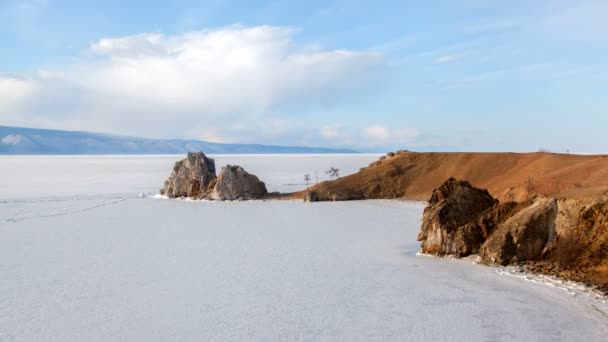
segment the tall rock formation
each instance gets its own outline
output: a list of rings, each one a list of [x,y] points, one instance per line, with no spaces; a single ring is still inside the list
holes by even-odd
[[[187,158],[176,162],[171,174],[165,182],[160,194],[172,198],[186,197],[197,199],[226,200],[242,200],[261,199],[266,197],[268,193],[264,183],[260,181],[258,177],[245,171],[242,167],[229,165],[221,169],[219,176],[216,176],[215,163],[213,159],[207,157],[201,152],[189,153]]]
[[[498,202],[487,191],[473,187],[470,183],[451,178],[434,191],[428,204],[423,213],[421,230],[417,240],[422,242],[422,252],[438,255],[449,255],[464,256],[476,252],[485,240],[484,234],[481,227],[473,225],[466,225],[478,219],[485,211],[493,207]]]
[[[205,194],[210,183],[216,179],[215,163],[213,159],[207,157],[201,152],[189,152],[186,159],[176,162],[171,174],[164,184],[160,194],[171,198],[186,197],[197,198]]]

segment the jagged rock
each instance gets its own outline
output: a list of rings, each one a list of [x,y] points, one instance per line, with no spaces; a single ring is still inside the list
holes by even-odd
[[[485,240],[484,233],[478,225],[466,225],[473,222],[499,202],[489,194],[487,190],[475,188],[468,182],[451,178],[434,191],[428,204],[423,213],[421,230],[417,240],[422,242],[422,252],[438,255],[448,255],[465,256],[477,250]]]
[[[217,179],[213,185],[213,189],[209,195],[211,199],[220,200],[235,200],[242,199],[244,200],[264,198],[268,193],[265,184],[259,180],[257,176],[247,173],[242,167],[228,165],[222,168]]]
[[[486,204],[479,208],[471,204],[472,199],[470,184],[451,179],[435,191],[423,215],[422,227],[418,237],[422,244],[422,251],[439,255],[453,255],[459,257],[477,253],[481,263],[506,265],[511,264],[523,265],[529,271],[549,274],[594,285],[608,294],[608,192],[601,195],[591,195],[587,197],[554,199],[538,195],[528,196],[529,191],[522,202],[513,202]],[[483,198],[487,198],[483,194],[472,191]]]
[[[172,172],[168,179],[165,181],[164,186],[161,190],[161,194],[171,198],[182,197],[189,197],[196,198],[202,196],[211,182],[216,179],[215,168],[215,163],[213,159],[207,157],[201,152],[188,153],[186,159],[176,162]]]
[[[185,197],[201,199],[227,200],[248,199],[257,199],[265,197],[268,193],[264,183],[259,180],[257,176],[247,173],[241,166],[227,166],[223,168],[217,178],[215,172],[215,163],[213,159],[206,157],[202,152],[188,153],[187,158],[176,163],[170,176],[166,181],[163,188],[161,190],[161,194],[172,198],[179,197]]]
[[[421,230],[417,239],[422,242],[422,252],[440,255],[452,255],[460,257],[478,253],[482,263],[497,263],[503,265],[514,263],[546,259],[558,261],[560,265],[570,265],[576,260],[589,267],[604,267],[604,260],[608,259],[608,234],[604,231],[608,223],[608,195],[586,200],[564,199],[560,200],[539,196],[520,202],[499,203],[484,190],[474,188],[468,183],[451,178],[435,191],[423,215]],[[595,260],[593,263],[579,260]]]
[[[475,220],[461,227],[456,230],[451,254],[460,257],[478,253],[482,245],[488,238],[497,229],[499,224],[505,221],[523,208],[529,205],[528,203],[505,202],[507,203],[498,203],[485,211]]]
[[[508,219],[499,225],[495,232],[489,237],[480,249],[480,253],[481,261],[485,263],[498,263],[502,265],[506,265],[510,263],[532,260],[539,258],[550,240],[555,234],[555,223],[557,215],[557,201],[552,198],[539,197],[535,199],[531,205],[524,208]]]

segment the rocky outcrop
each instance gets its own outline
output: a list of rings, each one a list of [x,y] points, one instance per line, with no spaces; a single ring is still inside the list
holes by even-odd
[[[482,246],[479,254],[483,263],[496,263],[504,265],[521,261],[527,261],[539,259],[551,239],[555,234],[555,222],[557,215],[557,201],[552,198],[541,198],[534,199],[531,205],[524,208],[505,221],[498,224],[498,228],[491,234]]]
[[[213,184],[213,188],[209,195],[210,198],[216,200],[241,200],[260,199],[265,197],[268,193],[264,182],[260,181],[258,177],[247,172],[242,167],[229,165],[222,168],[218,177]]]
[[[483,263],[498,263],[504,265],[514,262],[538,259],[555,236],[555,223],[557,215],[557,200],[550,198],[539,197],[519,203],[514,202],[500,203],[485,190],[476,188],[466,181],[459,181],[451,178],[434,191],[428,205],[424,210],[421,228],[418,238],[421,243],[422,252],[438,255],[449,255],[460,257],[478,253]]]
[[[172,172],[161,190],[161,195],[173,198],[185,197],[197,199],[228,200],[241,200],[258,199],[266,197],[268,193],[264,183],[259,180],[256,176],[248,173],[242,167],[229,165],[221,169],[219,176],[216,176],[215,165],[214,160],[205,156],[202,152],[188,153],[187,158],[176,162]]]
[[[523,270],[557,276],[591,285],[608,294],[608,193],[601,195],[582,198],[567,198],[557,199],[538,195],[520,202],[499,203],[483,190],[475,188],[468,183],[451,178],[434,191],[423,215],[421,230],[418,236],[423,252],[438,255],[449,255],[457,257],[478,254],[478,260],[484,264],[519,265]]]
[[[470,183],[451,178],[434,191],[423,215],[421,229],[418,236],[423,252],[438,255],[449,255],[460,257],[478,253],[481,263],[503,265],[542,260],[559,264],[561,268],[594,267],[608,268],[608,195],[582,200],[550,198],[539,196],[518,203],[512,202],[500,203],[485,191],[474,187]]]
[[[453,246],[453,250],[450,254],[458,257],[462,257],[478,253],[483,243],[497,230],[498,226],[516,213],[529,203],[522,203],[508,202],[506,203],[498,203],[485,211],[476,219],[459,228],[456,233],[458,235],[454,240],[460,242]]]
[[[176,162],[170,176],[165,182],[160,195],[163,195],[171,198],[186,197],[197,198],[201,196],[206,192],[209,185],[216,177],[214,160],[205,156],[202,152],[192,152],[188,154],[186,159]]]
[[[434,191],[428,204],[423,213],[421,230],[417,240],[422,242],[422,252],[438,255],[448,255],[465,256],[476,252],[485,240],[487,233],[483,228],[484,224],[480,218],[485,212],[495,206],[498,202],[485,190],[473,187],[470,183],[451,178]]]

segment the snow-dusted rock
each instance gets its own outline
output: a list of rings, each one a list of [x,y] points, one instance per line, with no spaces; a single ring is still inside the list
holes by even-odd
[[[205,156],[202,152],[193,152],[187,154],[187,158],[177,162],[176,163],[170,176],[165,182],[164,186],[161,190],[161,194],[171,198],[182,197],[188,197],[197,198],[203,195],[206,191],[210,183],[216,179],[215,166],[214,160]]]

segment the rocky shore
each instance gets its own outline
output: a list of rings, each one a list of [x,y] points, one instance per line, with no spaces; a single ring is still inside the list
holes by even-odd
[[[529,271],[554,275],[595,285],[608,294],[608,195],[578,200],[552,198],[539,195],[521,202],[501,202],[491,196],[487,190],[476,188],[468,182],[451,178],[434,191],[423,214],[421,229],[417,239],[421,242],[422,252],[440,256],[464,257],[477,254],[479,262],[491,265],[520,265]]]

